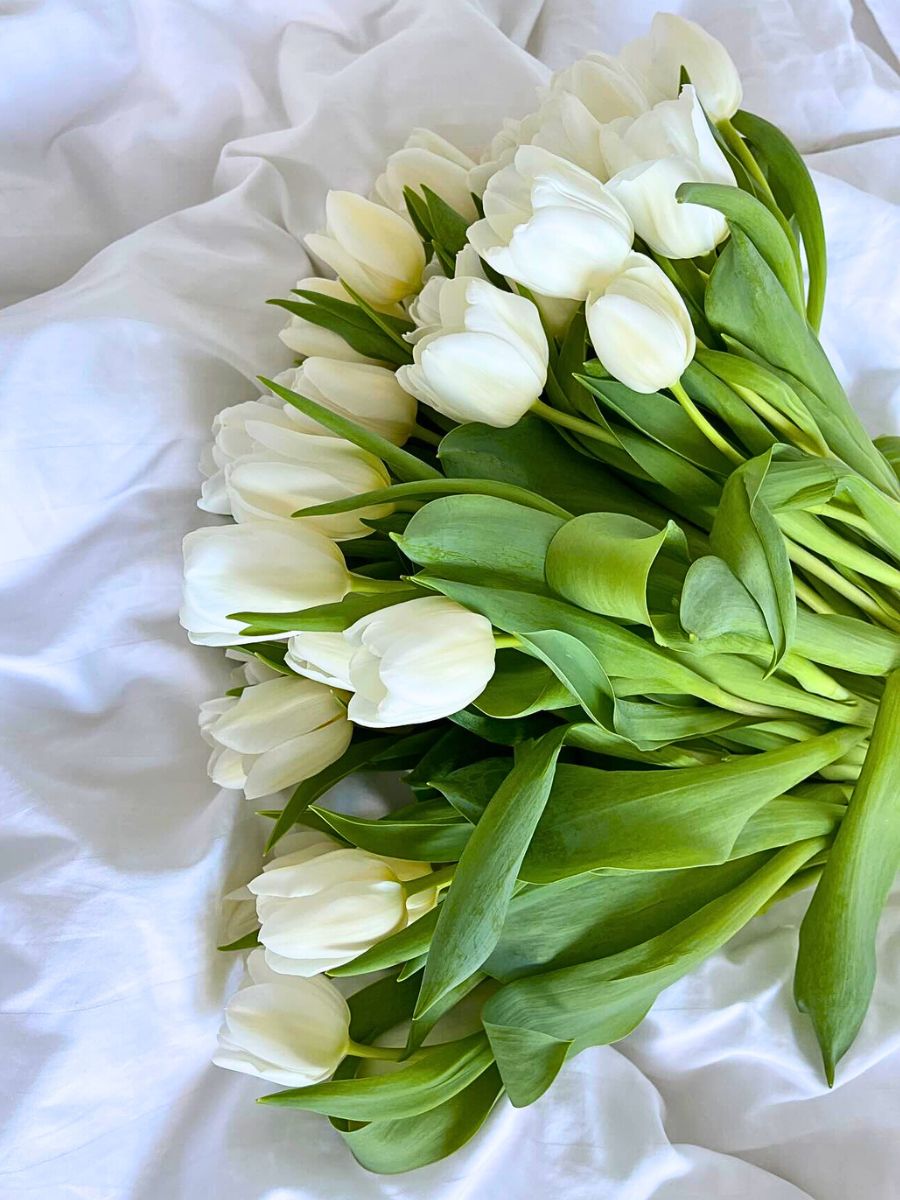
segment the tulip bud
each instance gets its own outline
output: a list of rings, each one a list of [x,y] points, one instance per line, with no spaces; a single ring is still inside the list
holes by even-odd
[[[421,195],[423,184],[468,220],[476,219],[477,213],[468,184],[468,173],[475,165],[473,160],[439,135],[427,129],[415,129],[408,139],[404,147],[389,156],[384,172],[375,183],[375,195],[386,205],[405,218],[409,215],[403,190],[408,186]]]
[[[199,529],[188,534],[184,540],[185,581],[180,620],[194,644],[223,646],[271,639],[266,635],[242,635],[243,622],[229,619],[232,612],[289,612],[338,601],[350,590],[350,578],[342,554],[330,539],[299,522],[260,521]]]
[[[418,289],[425,264],[424,249],[420,238],[411,225],[397,214],[374,202],[350,192],[332,190],[326,198],[326,234],[308,234],[304,240],[309,250],[327,264],[355,291],[372,305],[394,304]]]
[[[341,632],[303,632],[294,635],[289,639],[288,648],[285,658],[285,665],[298,674],[339,689],[350,690],[349,665],[353,650]]]
[[[656,252],[670,258],[689,258],[709,252],[727,235],[727,223],[721,212],[698,204],[679,204],[675,193],[683,182],[706,182],[735,186],[734,174],[713,136],[693,88],[685,86],[677,100],[661,102],[640,117],[612,122],[601,131],[601,148],[611,176],[607,188],[629,212],[637,234]]]
[[[214,443],[210,453],[201,458],[200,468],[205,477],[198,506],[205,511],[223,515],[231,515],[231,504],[226,485],[224,468],[242,456],[251,453],[255,444],[247,429],[248,422],[267,423],[286,428],[299,428],[284,404],[266,395],[258,399],[227,407],[216,414],[213,423]]]
[[[590,338],[600,360],[611,375],[638,393],[652,393],[677,382],[693,357],[696,341],[692,324],[681,295],[655,262],[646,256],[635,253],[630,256],[621,272],[600,292],[590,294],[586,304],[586,316]]]
[[[336,332],[313,323],[298,315],[291,315],[287,324],[279,333],[280,340],[297,354],[305,356],[317,356],[349,362],[373,364],[375,360],[366,357],[355,350]],[[353,302],[352,297],[337,280],[315,277],[298,280],[297,289],[313,292],[349,303]],[[293,296],[294,302],[303,306],[310,302],[299,296]]]
[[[588,172],[591,176],[600,177],[605,169],[599,145],[600,123],[578,96],[561,89],[551,91],[543,101],[536,116],[538,128],[529,140],[529,144],[543,148]]]
[[[282,974],[309,977],[351,961],[377,942],[398,931],[434,907],[438,894],[432,887],[408,896],[402,883],[430,873],[431,864],[383,857],[343,845],[326,835],[311,830],[294,838],[292,851],[275,859],[247,886],[257,899],[257,911],[261,926],[259,935],[269,967]]]
[[[470,227],[468,237],[480,255],[498,272],[546,296],[583,300],[590,288],[616,272],[632,247],[633,235],[632,221],[618,200],[593,176],[539,146],[524,145],[517,150],[513,162],[490,178],[483,198],[485,217]]]
[[[645,82],[640,75],[612,56],[601,53],[592,53],[556,74],[551,83],[551,92],[569,93],[578,99],[601,125],[623,117],[634,117],[650,108]]]
[[[414,343],[414,364],[399,368],[396,377],[403,388],[436,410],[460,422],[482,421],[495,427],[513,426],[541,395],[547,376],[548,346],[536,308],[528,299],[502,290],[478,278],[431,279],[410,311],[421,324],[410,338]]]
[[[396,445],[402,445],[409,437],[415,422],[416,404],[398,384],[394,372],[383,367],[316,356],[311,356],[300,366],[281,373],[274,381],[373,431]],[[305,433],[334,436],[318,422],[295,409],[290,409],[293,425]]]
[[[250,421],[247,428],[253,442],[253,450],[224,467],[225,482],[233,516],[239,522],[266,520],[292,521],[292,514],[302,508],[385,488],[390,484],[389,474],[379,459],[344,439],[332,437],[325,438],[268,424]],[[303,523],[338,541],[365,536],[371,532],[362,519],[383,517],[393,511],[391,505],[379,505],[350,512],[303,518]]]
[[[213,749],[208,768],[211,779],[221,787],[243,788],[247,799],[256,799],[295,785],[319,772],[343,755],[353,735],[344,707],[329,687],[293,676],[281,676],[246,688],[239,697],[226,696],[200,705],[201,735]]]
[[[349,680],[355,692],[347,710],[352,722],[375,728],[421,723],[450,715],[468,706],[482,691],[494,673],[495,646],[491,624],[486,619],[445,598],[437,596],[408,601],[366,615],[343,633],[354,650],[349,667]]]
[[[714,123],[731,118],[742,103],[742,84],[734,63],[724,46],[698,24],[676,14],[659,12],[654,15],[651,26],[652,74],[655,83],[666,96],[677,97],[682,66],[686,71],[705,111]]]
[[[246,980],[227,1004],[217,1050],[212,1060],[216,1065],[290,1087],[308,1086],[328,1079],[349,1050],[350,1009],[338,989],[326,977],[296,978],[276,974],[265,963],[263,951],[256,949],[248,956]]]

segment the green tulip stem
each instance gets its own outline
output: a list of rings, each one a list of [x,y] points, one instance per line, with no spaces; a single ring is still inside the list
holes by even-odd
[[[454,863],[413,879],[403,881],[404,890],[408,896],[433,888],[440,890],[450,885],[457,865]]]
[[[835,614],[836,610],[825,600],[805,581],[795,576],[794,585],[797,598],[813,611],[819,614]]]
[[[401,1061],[405,1055],[405,1047],[388,1047],[365,1045],[349,1039],[348,1043],[347,1054],[359,1058],[393,1061]]]
[[[518,648],[520,645],[519,639],[514,635],[510,634],[502,634],[495,631],[494,634],[495,649]]]
[[[617,447],[618,443],[614,437],[598,426],[588,421],[553,408],[541,400],[536,400],[532,407],[532,411],[537,415],[548,422],[568,429],[611,446]]]
[[[421,441],[434,446],[438,446],[441,441],[441,437],[437,434],[425,428],[417,423],[415,423],[412,430],[412,436]]]
[[[790,560],[802,569],[807,571],[862,610],[874,621],[896,632],[900,632],[900,619],[897,615],[887,611],[865,591],[846,578],[838,571],[801,546],[786,537],[785,540]]]
[[[378,594],[409,590],[409,583],[401,580],[392,580],[372,578],[351,573],[349,574],[350,582],[350,591],[357,594]]]
[[[716,430],[694,403],[683,387],[678,381],[669,386],[671,391],[678,400],[684,410],[704,436],[732,462],[739,466],[745,461],[743,456]]]

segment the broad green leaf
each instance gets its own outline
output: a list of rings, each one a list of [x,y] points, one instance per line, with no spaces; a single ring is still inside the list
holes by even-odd
[[[407,557],[421,566],[436,568],[446,577],[481,581],[489,577],[495,583],[545,591],[544,564],[547,549],[554,535],[564,522],[561,518],[503,499],[487,496],[447,496],[432,501],[415,514],[402,535],[396,537],[397,544]]]
[[[763,851],[778,848],[811,838],[832,835],[845,815],[846,806],[822,800],[803,799],[787,795],[772,799],[750,817],[732,847],[730,858],[737,859]]]
[[[490,757],[443,775],[436,775],[431,778],[432,785],[471,823],[479,821],[492,797],[506,779],[513,767],[513,758]]]
[[[477,970],[495,947],[514,888],[519,868],[550,791],[558,757],[566,736],[567,727],[555,728],[522,751],[510,772],[490,801],[461,856],[451,886],[440,909],[415,1015],[425,1014],[442,996]]]
[[[821,211],[813,182],[802,158],[788,138],[774,125],[746,111],[738,110],[733,119],[733,124],[762,154],[771,174],[789,198],[803,242],[809,278],[807,313],[810,324],[815,330],[819,329],[824,303],[827,267],[824,228]]]
[[[723,896],[713,900],[671,928],[638,945],[598,960],[509,982],[487,1001],[482,1016],[502,1077],[514,1105],[529,1104],[552,1082],[560,1063],[546,1054],[546,1069],[541,1077],[523,1056],[533,1052],[533,1039],[515,1036],[518,1030],[572,1043],[574,1054],[587,1046],[611,1043],[625,1036],[639,1023],[661,991],[693,968],[733,936],[788,879],[825,845],[821,838],[783,849],[748,879]]]
[[[527,415],[513,427],[500,429],[478,423],[460,425],[445,436],[439,448],[439,458],[448,476],[460,478],[489,478],[514,484],[541,495],[572,513],[603,511],[626,512],[652,522],[665,523],[665,512],[634,491],[599,463],[579,453],[545,422],[533,415]]]
[[[356,1042],[366,1044],[405,1021],[411,1016],[417,990],[415,982],[403,982],[391,975],[378,979],[354,992],[347,1000],[351,1015],[349,1035]],[[353,1072],[357,1069],[357,1062],[352,1059],[340,1065]]]
[[[328,1082],[283,1091],[260,1097],[258,1102],[312,1111],[352,1121],[368,1121],[411,1117],[428,1111],[460,1092],[485,1071],[492,1061],[490,1046],[484,1034],[478,1033],[462,1040],[438,1045],[420,1051],[389,1073]]]
[[[591,721],[607,730],[616,729],[616,701],[612,686],[601,665],[590,649],[575,637],[561,630],[549,629],[520,635],[519,641],[547,666],[578,702]]]
[[[238,620],[247,623],[243,632],[282,634],[294,632],[339,632],[348,628],[362,617],[380,609],[410,600],[423,594],[411,584],[408,588],[399,588],[395,591],[371,593],[348,593],[341,601],[286,613],[241,612],[230,615],[230,619]]]
[[[469,221],[448,204],[430,188],[426,185],[422,185],[422,191],[428,210],[432,240],[441,245],[446,251],[455,256],[466,244]]]
[[[497,1068],[492,1065],[459,1093],[435,1107],[412,1118],[393,1120],[377,1120],[355,1128],[339,1129],[351,1152],[363,1167],[378,1174],[396,1174],[416,1169],[443,1158],[457,1150],[474,1136],[504,1091]]]
[[[565,520],[572,516],[567,511],[535,494],[517,486],[488,479],[470,479],[438,478],[403,483],[302,509],[292,514],[295,517],[349,512],[375,504],[411,500],[430,500],[435,497],[467,494],[487,498],[494,497]],[[350,543],[349,552],[353,550],[355,543]]]
[[[475,707],[471,706],[452,715],[447,719],[487,742],[497,745],[514,747],[541,735],[555,724],[554,719],[541,712],[518,718],[507,718],[499,719],[480,713]]]
[[[812,416],[835,455],[895,498],[900,494],[900,483],[873,445],[853,410],[821,346],[804,320],[795,311],[769,268],[751,242],[739,229],[735,229],[719,256],[709,280],[706,301],[707,315],[715,328],[772,365],[792,374],[810,390],[804,396]]]
[[[767,630],[760,607],[724,560],[709,554],[692,563],[685,577],[680,604],[679,618],[684,629],[695,638],[706,640],[714,639],[724,634],[743,634],[759,642],[768,637]]]
[[[707,183],[684,183],[678,189],[675,196],[678,201],[706,206],[717,210],[725,216],[731,227],[738,226],[748,236],[774,273],[792,303],[799,313],[804,313],[803,289],[791,243],[778,221],[760,201],[746,192],[732,186]]]
[[[546,579],[551,588],[565,599],[591,612],[653,627],[648,598],[651,574],[663,558],[667,563],[673,584],[684,571],[687,560],[687,548],[683,532],[670,520],[663,529],[656,529],[637,519],[621,514],[596,513],[579,516],[562,525],[551,540],[546,557]],[[674,586],[669,595],[677,594]]]
[[[526,716],[537,712],[569,707],[573,702],[573,697],[567,686],[559,680],[552,670],[541,661],[513,649],[501,649],[496,656],[494,674],[486,687],[474,703],[479,710],[489,716],[504,719]]]
[[[822,1052],[828,1083],[833,1085],[835,1066],[854,1040],[868,1008],[876,973],[875,936],[880,915],[900,862],[900,757],[896,751],[900,740],[900,674],[893,673],[885,688],[860,777],[801,929],[794,993],[799,1007],[811,1017]]]
[[[398,478],[405,481],[440,478],[440,472],[407,451],[395,445],[381,436],[334,411],[271,380],[261,376],[260,381],[275,394],[340,437],[344,438],[384,461]]]
[[[415,805],[419,815],[399,817],[395,814],[388,814],[375,820],[334,812],[314,806],[311,810],[318,815],[342,837],[351,844],[375,854],[414,861],[441,862],[455,861],[460,855],[472,831],[472,826],[461,818],[454,808],[448,804],[439,802],[425,802]]]
[[[759,494],[771,461],[772,450],[747,462],[734,471],[725,486],[710,538],[713,551],[724,560],[760,607],[774,650],[771,665],[772,671],[789,650],[793,639],[796,621],[796,599],[791,565],[782,532]]]
[[[839,758],[862,738],[862,730],[845,727],[783,749],[701,767],[644,771],[605,771],[563,764],[557,770],[554,786],[521,868],[521,877],[532,883],[544,883],[568,875],[604,867],[635,870],[659,870],[713,864],[730,858],[736,841],[751,815],[768,802]]]

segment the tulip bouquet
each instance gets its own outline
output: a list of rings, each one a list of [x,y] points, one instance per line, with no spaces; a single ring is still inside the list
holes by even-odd
[[[234,688],[201,712],[213,781],[269,801],[268,862],[235,899],[251,928],[224,949],[250,951],[245,982],[228,1004],[216,1063],[285,1086],[262,1100],[327,1115],[360,1161],[375,1171],[403,1171],[446,1155],[471,1137],[500,1096],[525,1106],[545,1092],[569,1055],[625,1037],[664,990],[780,897],[817,885],[801,931],[794,993],[815,1027],[829,1080],[862,1023],[874,980],[874,930],[900,855],[900,497],[898,440],[867,437],[817,339],[826,275],[822,221],[813,185],[799,155],[777,127],[741,109],[741,83],[724,47],[685,19],[657,14],[649,33],[614,57],[594,53],[554,77],[533,114],[504,126],[478,165],[439,136],[418,130],[389,161],[370,198],[330,192],[326,228],[306,244],[338,277],[305,279],[281,306],[291,317],[280,337],[300,358],[253,399],[219,414],[200,507],[234,521],[187,535],[184,623],[193,642],[224,647],[237,664]],[[346,813],[328,797],[342,778],[370,771],[402,773],[406,799],[377,819]]]

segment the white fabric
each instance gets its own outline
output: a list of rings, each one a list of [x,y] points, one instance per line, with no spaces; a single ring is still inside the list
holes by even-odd
[[[521,1199],[550,1193],[572,1200],[889,1200],[900,1176],[900,896],[896,895],[881,927],[881,976],[863,1033],[827,1093],[810,1031],[788,995],[802,896],[777,908],[660,1000],[641,1029],[620,1045],[583,1054],[530,1111],[500,1105],[483,1132],[454,1158],[406,1177],[383,1180],[360,1171],[324,1118],[254,1106],[266,1086],[210,1066],[221,1009],[241,967],[216,951],[219,895],[258,873],[260,833],[250,805],[208,783],[195,708],[229,684],[222,654],[189,645],[177,625],[181,534],[198,523],[196,461],[216,409],[253,397],[255,372],[274,373],[290,360],[277,337],[282,315],[262,303],[311,269],[298,238],[321,223],[327,186],[366,189],[414,125],[431,126],[475,153],[504,116],[526,112],[534,85],[590,47],[614,48],[646,27],[654,0],[5,0],[0,28],[2,298],[13,305],[0,315],[4,600],[2,623],[4,950],[0,1057],[4,1070],[0,1195],[11,1200],[180,1200],[204,1194],[220,1200]],[[898,297],[900,94],[897,0],[876,0],[852,13],[847,0],[697,0],[677,6],[725,39],[744,74],[747,107],[777,120],[816,158],[833,263],[825,330],[829,349],[873,431],[900,431],[900,301]]]

